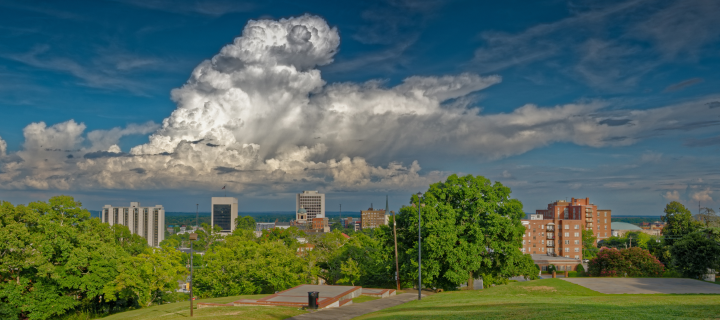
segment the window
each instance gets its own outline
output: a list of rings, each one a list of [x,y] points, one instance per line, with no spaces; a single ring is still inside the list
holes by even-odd
[[[113,224],[117,224],[118,222],[118,208],[113,208],[113,212],[114,216],[113,220]]]
[[[575,255],[575,259],[579,259],[579,255]]]
[[[545,233],[543,232],[542,231],[541,236],[545,236]]]
[[[569,228],[570,226],[569,225],[565,225],[565,229],[571,229]]]
[[[574,237],[579,237],[579,233],[577,232],[575,232],[574,235]]]
[[[533,244],[533,247],[536,247],[536,244]]]
[[[523,237],[526,237],[526,234],[524,232]]]
[[[579,225],[576,225],[575,224],[574,229],[578,230],[576,229],[579,229]]]
[[[607,219],[604,219],[604,223],[607,223]]]
[[[541,248],[541,252],[544,252],[544,248]]]
[[[541,244],[544,244],[546,242],[543,240],[541,240]]]
[[[564,235],[565,237],[569,237],[569,232],[565,232]]]
[[[524,246],[526,244],[526,240],[523,240],[522,243]]]
[[[565,240],[565,244],[570,244],[570,240]]]
[[[604,229],[607,230],[607,226],[604,226]]]
[[[565,266],[557,266],[557,270],[560,271],[565,271]]]
[[[565,252],[569,252],[569,248],[565,248]]]
[[[526,250],[527,249],[523,248],[520,250],[524,253]]]
[[[536,228],[535,230],[534,228],[532,232],[535,233],[536,232]]]
[[[542,228],[540,229],[544,229],[544,225],[539,226]]]
[[[533,236],[533,240],[536,240],[536,238],[537,237]]]
[[[604,216],[607,217],[607,212],[604,212]]]
[[[574,243],[574,244],[578,245],[579,244],[579,240],[575,240]]]
[[[604,235],[607,237],[607,233],[606,231]]]
[[[579,252],[579,248],[574,248],[574,252]]]
[[[564,208],[564,219],[568,219],[569,217],[568,212],[568,208]]]

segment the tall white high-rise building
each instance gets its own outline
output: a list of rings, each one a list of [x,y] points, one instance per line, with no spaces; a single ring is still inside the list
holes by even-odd
[[[139,235],[146,239],[149,246],[156,247],[164,240],[165,224],[165,212],[162,205],[157,205],[153,207],[141,207],[139,202],[131,202],[129,207],[114,207],[110,205],[106,205],[102,208],[101,215],[102,222],[107,223],[111,225],[120,224],[129,228],[131,233]]]
[[[301,206],[305,209],[306,213],[306,217],[307,221],[311,221],[315,218],[325,218],[325,195],[317,192],[319,191],[304,191],[301,193],[297,194],[296,201],[296,207],[295,212],[297,213]]]
[[[232,233],[236,227],[236,220],[238,216],[238,199],[233,197],[212,197],[211,206],[211,226],[214,230],[214,226],[217,225],[221,227],[223,233]]]

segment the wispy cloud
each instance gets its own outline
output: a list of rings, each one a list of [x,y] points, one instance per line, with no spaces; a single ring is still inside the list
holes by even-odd
[[[246,1],[220,0],[186,0],[182,1],[160,0],[114,0],[118,2],[147,9],[183,14],[198,14],[212,16],[220,16],[231,13],[242,12],[247,12],[253,9],[255,6],[252,2]]]
[[[658,2],[639,0],[609,5],[603,8],[580,11],[569,17],[555,22],[537,25],[515,34],[492,31],[482,32],[481,38],[485,43],[476,50],[472,64],[482,72],[494,72],[508,68],[542,62],[556,70],[583,81],[590,86],[615,91],[625,91],[637,85],[642,77],[662,65],[686,57],[698,57],[707,44],[718,40],[720,33],[720,2],[709,0],[679,0]]]
[[[690,86],[700,83],[704,81],[702,78],[693,78],[686,80],[667,86],[663,92],[669,92],[678,91]]]

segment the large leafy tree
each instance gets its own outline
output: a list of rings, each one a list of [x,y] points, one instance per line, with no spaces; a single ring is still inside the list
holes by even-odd
[[[691,233],[686,235],[672,246],[670,250],[674,267],[688,277],[698,277],[704,274],[708,273],[708,269],[720,269],[720,246],[717,235],[710,230],[704,230]]]
[[[217,245],[212,247],[205,255],[204,260],[205,266],[195,274],[195,288],[199,296],[203,297],[247,294],[270,293],[287,289],[305,282],[305,263],[296,250],[287,246],[280,240],[259,242],[248,240],[242,236],[230,235]]]
[[[673,201],[666,205],[664,210],[665,216],[661,217],[662,221],[667,222],[663,229],[664,241],[665,245],[669,247],[673,245],[675,241],[677,241],[684,236],[693,232],[697,231],[702,227],[702,223],[694,219],[690,211],[682,204],[676,201]]]
[[[243,216],[245,217],[240,217],[236,218],[236,229],[247,230],[251,230],[251,231],[255,230],[256,225],[256,221],[250,216]]]
[[[45,319],[57,317],[83,304],[92,304],[97,302],[102,295],[104,288],[114,280],[118,273],[117,266],[128,253],[115,243],[114,237],[107,224],[101,223],[99,219],[90,219],[90,213],[71,197],[63,196],[50,198],[48,203],[35,201],[27,206],[20,205],[15,207],[5,201],[0,208],[0,281],[0,312],[4,318],[26,317],[32,319]]]
[[[452,289],[473,278],[504,279],[511,276],[520,275],[535,276],[534,266],[529,256],[522,254],[520,250],[524,227],[520,221],[524,216],[521,202],[510,197],[511,189],[498,182],[492,183],[484,177],[468,175],[463,177],[452,175],[444,182],[439,182],[431,185],[422,200],[422,274],[423,286]],[[403,276],[405,281],[417,279],[418,233],[418,196],[413,194],[411,201],[412,205],[403,207],[398,217],[398,241],[402,241]]]

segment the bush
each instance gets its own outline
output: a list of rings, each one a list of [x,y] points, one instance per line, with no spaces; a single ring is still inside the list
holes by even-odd
[[[646,250],[637,247],[619,250],[614,248],[603,248],[599,251],[598,256],[589,262],[589,273],[593,276],[622,276],[641,277],[645,276],[650,277],[661,277],[666,270],[663,264]]]
[[[579,275],[580,274],[576,271],[569,271],[568,273],[568,277],[578,277]]]
[[[583,266],[582,264],[578,264],[576,267],[576,271],[578,275],[579,276],[583,276],[585,275],[585,271]]]

